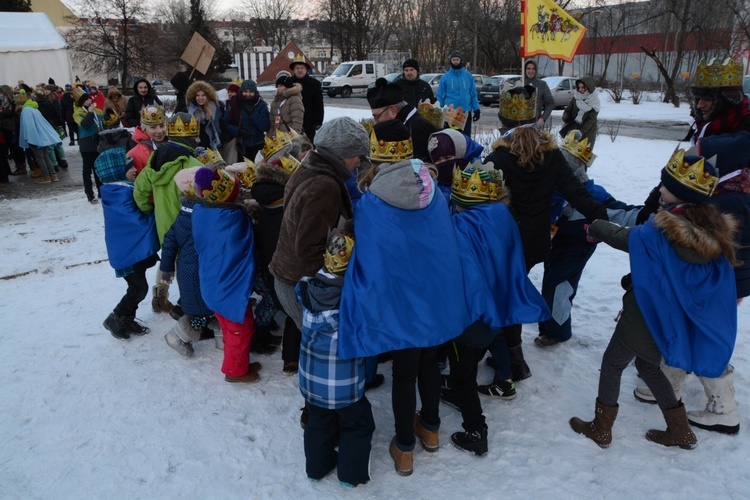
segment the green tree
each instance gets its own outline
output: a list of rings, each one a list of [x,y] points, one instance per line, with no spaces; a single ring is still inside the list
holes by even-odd
[[[0,11],[9,12],[32,12],[31,0],[3,0],[0,4]]]
[[[232,54],[227,46],[220,42],[215,33],[208,24],[208,16],[205,5],[204,0],[190,0],[190,14],[189,25],[192,31],[198,33],[216,49],[216,51],[211,65],[206,76],[207,78],[215,77],[223,73],[232,62]]]

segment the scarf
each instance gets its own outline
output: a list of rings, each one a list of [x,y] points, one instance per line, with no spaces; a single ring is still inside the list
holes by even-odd
[[[598,92],[589,93],[588,91],[584,93],[576,92],[574,96],[576,105],[578,109],[578,112],[575,118],[575,122],[582,123],[584,114],[593,109],[598,113],[601,107]]]
[[[719,182],[714,191],[713,196],[717,195],[724,192],[738,192],[750,194],[750,168],[744,168],[726,176],[727,178]]]
[[[694,133],[698,133],[700,137],[733,132],[743,128],[743,122],[750,121],[750,102],[747,96],[743,96],[741,103],[736,106],[729,106],[726,111],[719,116],[712,120],[707,121],[701,120],[696,120],[694,126]]]

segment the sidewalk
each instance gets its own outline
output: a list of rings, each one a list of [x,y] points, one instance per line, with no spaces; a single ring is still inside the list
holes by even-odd
[[[9,199],[30,198],[42,198],[46,196],[77,191],[80,192],[82,202],[86,202],[86,197],[83,190],[82,167],[82,161],[78,146],[69,146],[67,137],[64,142],[64,148],[69,167],[67,170],[62,169],[58,172],[59,182],[48,184],[38,184],[30,176],[30,169],[25,176],[10,176],[10,183],[0,183],[0,201]],[[15,170],[15,163],[10,159],[11,170]]]

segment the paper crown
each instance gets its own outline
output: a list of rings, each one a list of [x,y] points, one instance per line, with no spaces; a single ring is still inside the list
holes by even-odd
[[[451,189],[451,200],[458,205],[466,207],[473,206],[485,203],[492,203],[497,201],[504,188],[504,183],[501,171],[495,170],[490,171],[484,169],[480,162],[475,162],[462,171],[455,167]]]
[[[741,63],[737,63],[731,58],[726,59],[723,63],[714,57],[707,65],[705,59],[700,59],[696,72],[694,87],[701,88],[715,88],[742,87],[743,73],[743,67]]]
[[[498,114],[503,118],[520,123],[526,123],[534,120],[536,111],[536,99],[534,93],[530,99],[526,97],[525,93],[520,91],[516,92],[507,91],[503,91],[500,96],[499,109]]]
[[[240,86],[241,85],[243,80],[239,77],[234,77],[236,78],[232,79],[232,83],[238,86]]]
[[[372,118],[362,118],[359,123],[364,127],[368,135],[370,135],[374,128],[375,122],[376,121]]]
[[[275,136],[273,138],[267,134],[265,136],[265,143],[262,152],[263,158],[267,160],[271,158],[285,148],[291,145],[291,141],[292,137],[288,134],[276,128]]]
[[[286,156],[286,155],[279,158],[280,166],[286,170],[290,173],[294,173],[301,164],[301,162],[295,158],[291,156]]]
[[[297,53],[294,57],[291,63],[290,62],[290,67],[292,67],[296,64],[300,63],[305,65],[309,67],[305,57],[302,53]]]
[[[333,274],[341,274],[346,271],[352,252],[354,245],[354,240],[348,236],[339,232],[335,232],[329,239],[324,258],[324,264],[327,271]]]
[[[120,118],[116,111],[112,108],[106,108],[103,114],[102,119],[103,125],[105,129],[109,129],[114,128],[118,126],[120,121]]]
[[[207,166],[219,166],[226,165],[226,164],[219,152],[209,149],[200,147],[195,150],[195,157],[202,163]]]
[[[207,168],[203,168],[196,173],[195,182],[200,191],[200,195],[207,201],[213,203],[230,202],[234,201],[239,193],[239,181],[230,173],[223,169],[220,169],[214,172]]]
[[[391,142],[378,139],[373,129],[370,135],[370,157],[373,162],[380,163],[394,163],[413,158],[413,147],[411,138],[404,140]]]
[[[150,126],[154,126],[162,124],[166,122],[166,116],[164,110],[161,106],[145,106],[141,109],[140,116],[140,121],[142,125]]]
[[[468,112],[463,111],[462,107],[455,108],[451,105],[444,108],[444,120],[450,127],[458,130],[463,131],[467,121],[468,117]]]
[[[200,126],[194,116],[191,116],[189,121],[186,125],[180,115],[175,118],[173,117],[168,124],[168,135],[171,137],[198,137],[200,130]],[[186,113],[179,113],[183,115]]]
[[[718,182],[718,178],[705,170],[705,163],[702,157],[693,164],[689,164],[684,160],[685,154],[685,150],[680,149],[674,153],[667,164],[664,168],[665,173],[683,186],[702,195],[707,197],[711,196]],[[678,195],[677,192],[672,194]]]
[[[581,140],[576,140],[576,135],[575,131],[572,131],[563,139],[561,147],[580,160],[587,166],[591,166],[596,156],[593,152],[591,147],[588,143],[588,139],[584,138]]]
[[[428,100],[424,100],[418,104],[418,113],[427,119],[427,120],[439,130],[443,128],[444,124],[444,112],[442,108],[434,105]]]
[[[243,158],[244,162],[239,162],[226,167],[227,171],[233,173],[240,182],[243,188],[249,189],[254,185],[257,180],[257,176],[254,163],[246,158]]]

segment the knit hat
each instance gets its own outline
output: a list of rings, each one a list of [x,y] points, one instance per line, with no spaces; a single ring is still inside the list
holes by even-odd
[[[460,51],[456,50],[455,50],[450,54],[449,59],[449,60],[455,58],[453,57],[457,57],[460,58],[463,62],[463,57]]]
[[[248,91],[257,92],[257,85],[255,81],[251,80],[245,80],[241,83],[240,87],[240,91]]]
[[[86,100],[90,99],[90,97],[82,88],[76,87],[72,92],[74,98],[75,98],[77,106],[82,107]]]
[[[661,180],[664,187],[676,197],[685,202],[698,204],[707,201],[713,193],[715,187],[718,183],[718,178],[716,170],[710,162],[699,156],[685,156],[685,150],[679,150],[672,157],[662,171]]]
[[[195,178],[197,171],[205,167],[191,167],[179,171],[175,175],[173,179],[178,188],[183,194],[190,195],[195,195]]]
[[[467,145],[466,136],[457,130],[449,128],[433,133],[429,138],[427,147],[431,160],[437,169],[438,173],[437,180],[440,185],[450,186],[453,179],[453,171],[455,167],[463,168],[469,163],[469,159],[465,158],[467,150]]]
[[[236,94],[240,92],[240,87],[237,85],[233,83],[231,83],[227,88],[227,89],[229,92],[233,92]]]
[[[371,109],[375,109],[397,104],[403,101],[403,90],[396,84],[390,83],[384,78],[378,78],[375,83],[374,87],[368,89],[367,94],[367,99]]]
[[[195,180],[196,192],[207,201],[213,203],[230,203],[236,200],[239,193],[239,183],[235,177],[230,173],[222,169],[215,171],[209,168],[203,167],[196,171]]]
[[[534,87],[530,85],[522,87],[516,87],[501,91],[498,115],[503,125],[510,128],[533,122],[536,111],[536,91]]]
[[[276,81],[276,86],[282,85],[283,86],[287,88],[291,88],[294,86],[294,82],[293,82],[291,77],[287,76],[280,76]]]
[[[56,84],[54,79],[50,77],[48,80],[48,84],[56,87]]]
[[[327,271],[332,274],[340,276],[344,275],[351,257],[354,245],[354,240],[351,235],[341,231],[335,230],[330,235],[327,242],[324,260],[324,264]]]
[[[67,83],[68,84],[65,84],[64,88],[67,92],[67,90],[72,90],[72,88],[73,88],[71,84]]]
[[[286,76],[291,77],[292,75],[289,71],[285,70],[280,70],[276,75],[276,79],[281,78],[279,77]]]
[[[402,70],[408,68],[414,68],[418,72],[420,71],[419,62],[415,59],[407,59],[402,65]]]
[[[368,155],[369,147],[368,136],[363,126],[350,117],[338,117],[324,123],[315,135],[315,146],[324,149],[340,160],[359,156]]]
[[[120,117],[114,109],[110,108],[105,108],[103,114],[102,120],[104,129],[107,130],[118,128],[120,124]]]

